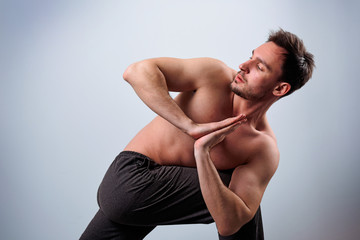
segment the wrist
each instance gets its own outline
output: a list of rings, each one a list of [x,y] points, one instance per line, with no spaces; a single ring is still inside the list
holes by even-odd
[[[194,121],[189,118],[187,122],[186,120],[183,126],[183,130],[182,128],[183,132],[184,132],[188,135],[194,138],[195,139],[199,138],[197,137],[198,133],[196,132],[198,132],[197,128],[198,126]]]
[[[209,149],[204,147],[203,145],[197,144],[197,142],[195,142],[194,147],[194,152],[195,160],[198,161],[203,160],[201,159],[206,159],[208,158],[210,153]]]

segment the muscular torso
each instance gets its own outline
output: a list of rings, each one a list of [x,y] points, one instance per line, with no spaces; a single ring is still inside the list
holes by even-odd
[[[157,116],[133,138],[124,150],[139,152],[149,157],[159,164],[166,165],[170,165],[195,166],[194,149],[194,139],[177,128],[162,118]],[[228,83],[222,83],[217,86],[210,86],[201,88],[196,91],[180,93],[175,99],[176,102],[182,109],[194,122],[203,123],[219,121],[235,115],[234,96],[229,87],[230,79]],[[265,137],[273,137],[273,134],[265,119],[261,123],[261,127],[257,128],[246,123],[241,126],[235,131],[226,137],[225,140],[213,148],[211,152],[211,157],[217,169],[230,169],[246,163],[257,150],[257,142],[262,140]]]

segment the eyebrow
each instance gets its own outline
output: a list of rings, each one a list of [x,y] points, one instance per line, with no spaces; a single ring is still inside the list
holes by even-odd
[[[272,71],[272,68],[268,65],[264,59],[257,57],[256,56],[256,60],[265,65],[266,68],[270,71]],[[252,50],[252,55],[254,55],[254,51],[256,50]]]

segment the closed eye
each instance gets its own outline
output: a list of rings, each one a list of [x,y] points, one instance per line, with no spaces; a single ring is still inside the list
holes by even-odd
[[[261,71],[264,71],[264,67],[260,65],[262,64],[260,63],[257,64],[257,69]],[[252,56],[248,58],[250,59],[251,60],[252,60]]]

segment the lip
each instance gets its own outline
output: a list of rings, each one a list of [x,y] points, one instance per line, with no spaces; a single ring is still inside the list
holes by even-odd
[[[244,83],[245,82],[241,75],[239,74],[237,74],[235,80],[238,80],[236,81]]]

